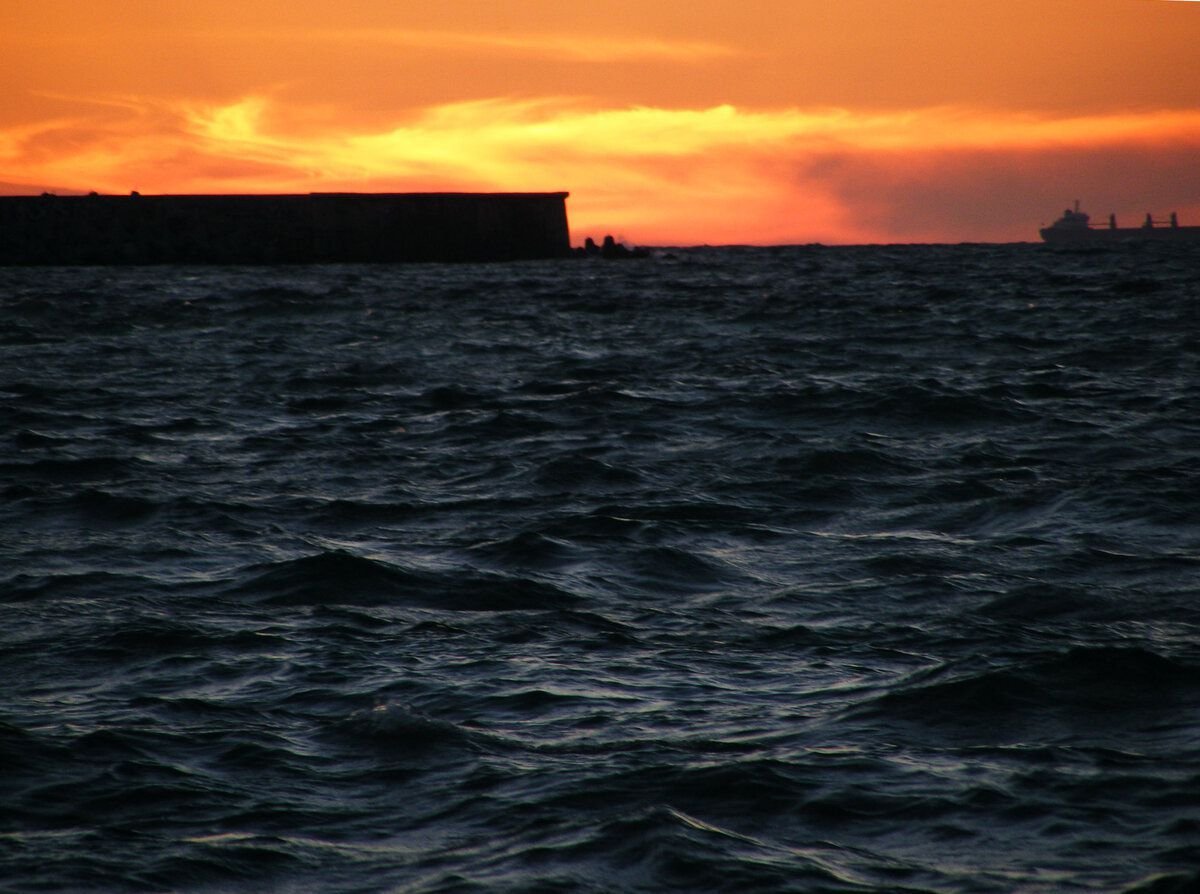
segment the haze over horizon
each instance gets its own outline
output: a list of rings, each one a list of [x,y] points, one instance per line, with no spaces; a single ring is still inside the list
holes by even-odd
[[[571,5],[532,0],[501,5],[472,0],[437,6],[402,0],[348,0],[335,6],[311,0],[250,0],[233,8],[212,0],[91,2],[13,0],[0,11],[0,71],[8,88],[0,108],[0,193],[47,188],[87,192],[568,191],[575,238],[611,232],[638,244],[1027,241],[1074,198],[1096,216],[1114,212],[1130,226],[1148,211],[1200,224],[1200,5],[1164,0],[920,0],[903,4],[863,0],[750,0],[746,3],[607,0]]]

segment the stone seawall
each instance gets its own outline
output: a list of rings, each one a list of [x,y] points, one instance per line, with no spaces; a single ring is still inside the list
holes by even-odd
[[[317,193],[302,195],[216,195],[42,196],[0,197],[0,264],[233,264],[493,261],[565,257],[571,253],[564,192],[552,193]]]

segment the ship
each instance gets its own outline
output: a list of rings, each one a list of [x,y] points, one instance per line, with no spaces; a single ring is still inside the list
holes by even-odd
[[[250,264],[453,262],[510,261],[569,257],[571,253],[564,192],[542,193],[317,193],[286,195],[144,195],[134,192],[128,195],[0,196],[0,265]]]
[[[1039,232],[1045,242],[1052,245],[1073,246],[1087,246],[1129,242],[1154,241],[1179,241],[1200,242],[1200,226],[1179,226],[1176,212],[1172,212],[1167,220],[1155,220],[1149,212],[1140,226],[1132,227],[1118,227],[1115,214],[1110,214],[1106,224],[1092,223],[1089,215],[1079,210],[1079,202],[1075,201],[1073,209],[1067,209],[1059,219],[1049,226],[1041,228]]]

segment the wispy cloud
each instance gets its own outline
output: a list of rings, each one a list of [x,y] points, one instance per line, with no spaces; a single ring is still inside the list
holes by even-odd
[[[626,63],[636,61],[660,61],[676,63],[695,63],[744,55],[746,51],[721,42],[598,34],[558,33],[516,33],[384,28],[354,28],[313,31],[296,29],[196,32],[193,36],[226,43],[233,40],[267,43],[338,44],[358,46],[383,45],[445,52],[486,53],[509,56],[522,56],[588,63]]]

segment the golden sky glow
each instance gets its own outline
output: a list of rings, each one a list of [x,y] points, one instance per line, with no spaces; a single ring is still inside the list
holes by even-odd
[[[642,244],[996,240],[1027,239],[1075,197],[1096,215],[1115,211],[1132,223],[1147,210],[1200,222],[1200,4],[1162,0],[777,0],[560,3],[556,1],[414,3],[409,0],[243,0],[237,5],[218,0],[6,0],[0,10],[0,178],[4,191],[279,192],[338,190],[567,190],[574,238],[611,232]]]

